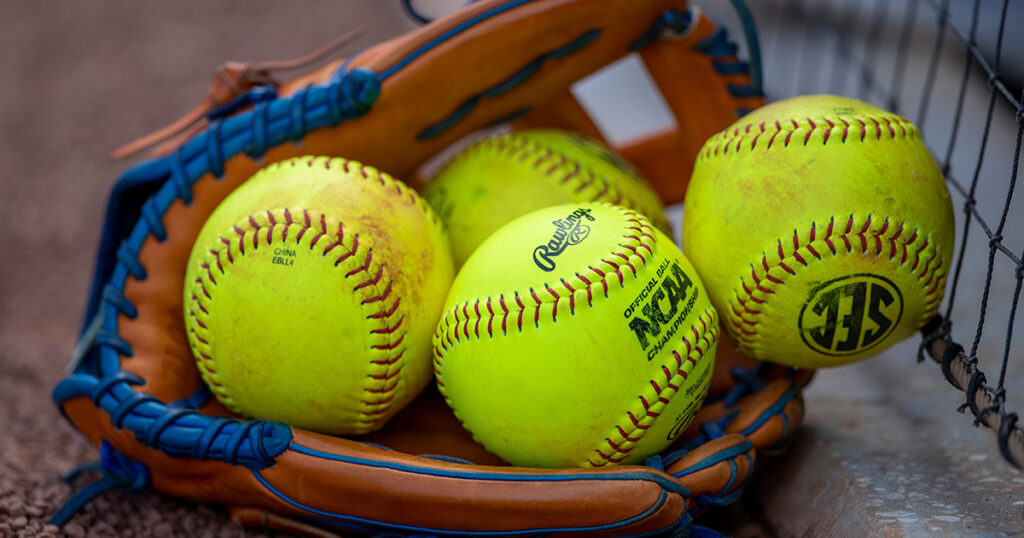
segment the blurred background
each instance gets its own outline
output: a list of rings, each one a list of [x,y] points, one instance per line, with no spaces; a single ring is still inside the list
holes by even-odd
[[[108,191],[129,163],[109,161],[105,155],[120,144],[170,123],[202,101],[215,68],[225,60],[258,61],[297,58],[358,27],[364,33],[341,52],[346,55],[416,27],[400,0],[163,2],[72,3],[45,0],[7,4],[0,22],[0,73],[0,235],[0,432],[0,536],[61,535],[42,524],[75,489],[61,483],[58,475],[98,455],[61,417],[49,398],[78,336]],[[1020,409],[1024,387],[1016,312],[1024,243],[1024,202],[1011,196],[1019,153],[1021,81],[1024,74],[1024,3],[1018,0],[764,0],[750,3],[760,33],[765,89],[769,101],[809,92],[851,95],[903,114],[922,128],[925,141],[950,178],[955,207],[973,206],[974,214],[957,211],[957,254],[963,257],[955,296],[939,311],[952,320],[952,336],[977,358],[991,385],[1003,385],[1007,410]],[[1024,476],[1001,458],[995,436],[956,411],[965,395],[947,383],[936,362],[916,362],[919,338],[856,365],[820,372],[806,392],[806,426],[785,453],[767,459],[738,505],[712,515],[703,523],[740,536],[1019,534],[1024,525]],[[109,492],[87,506],[61,531],[70,536],[150,535],[159,536],[257,536],[228,522],[225,510],[153,494]],[[623,89],[647,78],[638,62],[628,58],[574,88],[611,141],[622,141],[666,125],[669,115],[654,93],[623,103]],[[750,55],[731,1],[706,0],[697,4],[728,29],[746,58]],[[409,4],[426,17],[440,15],[461,2],[450,0],[414,0]],[[678,234],[680,207],[669,208]]]

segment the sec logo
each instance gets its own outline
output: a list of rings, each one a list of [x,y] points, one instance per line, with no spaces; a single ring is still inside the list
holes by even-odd
[[[903,297],[897,286],[891,281],[879,275],[864,273],[833,279],[818,286],[809,294],[809,299],[802,307],[798,322],[800,333],[805,344],[816,352],[828,355],[839,356],[856,354],[869,349],[885,339],[897,326],[903,314]]]

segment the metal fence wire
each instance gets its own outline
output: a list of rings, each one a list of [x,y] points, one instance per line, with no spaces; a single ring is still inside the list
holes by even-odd
[[[1023,348],[1013,339],[1022,329],[1017,314],[1024,274],[1024,209],[1014,197],[1019,168],[1024,118],[1022,83],[1024,76],[1024,2],[1003,0],[773,0],[750,3],[761,32],[766,94],[772,100],[800,94],[827,93],[853,96],[903,115],[916,124],[946,178],[958,213],[955,261],[941,313],[924,328],[917,361],[933,358],[950,384],[966,394],[959,411],[972,413],[975,425],[984,425],[995,431],[999,448],[1006,460],[1018,468],[1024,467],[1024,430],[1018,424],[1017,409],[1024,384],[1019,355]]]

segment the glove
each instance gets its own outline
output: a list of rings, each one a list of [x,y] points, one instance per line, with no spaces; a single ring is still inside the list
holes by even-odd
[[[60,524],[92,496],[110,487],[149,488],[174,496],[230,505],[232,517],[244,524],[319,536],[335,533],[443,534],[447,533],[623,535],[689,531],[693,516],[738,497],[760,451],[780,448],[803,418],[800,390],[811,373],[756,364],[721,343],[709,398],[688,431],[666,452],[639,465],[591,469],[534,469],[508,466],[475,444],[433,390],[428,390],[376,434],[355,439],[325,436],[274,422],[238,419],[221,406],[201,381],[186,340],[181,312],[182,281],[192,244],[211,211],[231,192],[264,165],[304,154],[348,157],[417,183],[417,169],[432,156],[468,134],[495,123],[568,129],[601,139],[599,131],[569,91],[570,85],[631,51],[638,52],[677,119],[677,127],[617,149],[646,175],[667,203],[681,201],[694,157],[704,140],[762,102],[761,92],[722,29],[680,0],[605,0],[598,10],[587,0],[491,0],[474,3],[453,15],[280,85],[262,69],[231,69],[235,84],[215,87],[198,121],[143,142],[159,142],[154,157],[128,170],[116,184],[109,203],[82,338],[68,376],[55,387],[53,398],[68,420],[99,448],[105,477],[73,498],[51,521]]]

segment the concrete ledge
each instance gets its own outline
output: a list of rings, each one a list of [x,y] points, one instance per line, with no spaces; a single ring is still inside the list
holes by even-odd
[[[760,468],[739,506],[700,522],[736,536],[989,536],[1020,535],[1024,530],[1024,475],[1002,460],[992,432],[971,426],[972,419],[956,412],[964,396],[946,383],[936,363],[915,363],[916,342],[907,342],[874,359],[844,367],[820,371],[806,392],[807,412],[805,426],[784,455],[759,459]]]

